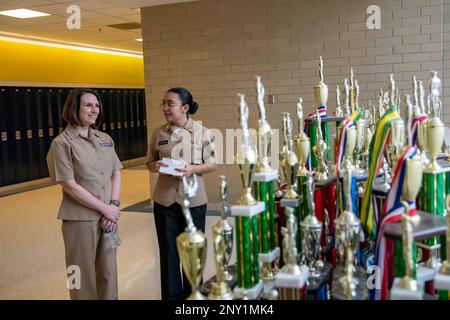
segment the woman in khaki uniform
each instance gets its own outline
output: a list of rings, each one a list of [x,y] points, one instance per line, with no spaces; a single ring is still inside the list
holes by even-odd
[[[196,227],[205,233],[205,224],[207,197],[204,182],[202,175],[214,171],[217,167],[214,146],[214,137],[201,123],[193,120],[189,115],[196,112],[198,105],[193,99],[191,93],[183,88],[171,88],[164,96],[161,105],[167,124],[155,129],[151,137],[147,154],[147,167],[152,172],[159,172],[160,167],[165,165],[161,160],[165,157],[177,160],[182,159],[188,163],[185,168],[179,170],[183,175],[188,177],[195,173],[198,177],[198,190],[196,196],[190,200],[190,210]],[[185,275],[180,275],[180,263],[176,246],[176,237],[185,230],[186,225],[181,206],[183,199],[179,192],[180,178],[175,176],[159,173],[153,196],[154,204],[154,215],[160,254],[161,296],[163,300],[170,299],[184,299],[190,294],[191,290],[189,283]]]
[[[115,152],[113,141],[107,134],[96,130],[102,119],[102,107],[98,93],[90,89],[81,88],[72,90],[65,103],[63,111],[63,118],[68,124],[64,131],[52,142],[47,158],[47,163],[52,180],[62,185],[63,196],[58,215],[58,219],[62,219],[62,232],[64,241],[67,271],[69,277],[68,281],[71,299],[118,299],[116,256],[116,248],[120,241],[117,232],[117,224],[121,213],[119,200],[121,184],[120,170],[122,166]]]

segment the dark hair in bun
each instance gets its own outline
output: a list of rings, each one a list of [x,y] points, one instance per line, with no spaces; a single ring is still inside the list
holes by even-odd
[[[188,114],[195,114],[198,108],[198,103],[194,101],[193,100],[192,94],[186,89],[181,87],[176,87],[168,90],[167,92],[172,92],[178,94],[183,105],[188,103],[189,107]]]

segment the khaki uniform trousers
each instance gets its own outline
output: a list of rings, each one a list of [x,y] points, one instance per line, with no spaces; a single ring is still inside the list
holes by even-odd
[[[66,267],[73,266],[79,266],[81,278],[80,288],[69,289],[71,300],[113,300],[118,299],[116,248],[111,248],[100,226],[100,221],[77,221],[63,220],[62,225],[62,231],[65,247]]]

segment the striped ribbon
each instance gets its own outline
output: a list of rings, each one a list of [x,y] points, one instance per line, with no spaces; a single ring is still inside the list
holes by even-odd
[[[412,140],[413,145],[415,145],[417,144],[418,126],[418,125],[428,119],[426,115],[419,115],[413,119],[411,127],[413,139]]]
[[[372,200],[372,195],[373,185],[378,172],[382,164],[385,149],[390,139],[391,122],[400,119],[395,107],[391,106],[387,112],[383,116],[378,123],[370,145],[369,152],[370,166],[361,208],[361,221],[367,236],[373,239],[375,238],[375,227],[378,223],[378,214],[374,215],[374,204]]]
[[[336,168],[335,172],[337,176],[341,169],[343,159],[345,154],[347,137],[347,128],[356,126],[355,125],[356,121],[358,121],[361,115],[361,111],[357,110],[350,115],[350,117],[344,120],[342,125],[340,126],[339,131],[337,147],[335,163],[336,163]]]
[[[413,158],[417,153],[417,147],[408,147],[402,154],[398,161],[395,171],[391,186],[384,205],[381,216],[382,221],[377,230],[376,255],[376,263],[380,268],[382,281],[381,286],[380,298],[384,301],[387,297],[388,287],[388,272],[387,272],[389,265],[387,257],[392,255],[392,247],[387,245],[387,241],[384,235],[384,227],[388,224],[400,220],[404,211],[404,207],[401,203],[401,195],[405,181],[406,167],[407,160]],[[409,202],[408,203],[410,209],[407,214],[413,217],[416,213],[415,201]]]

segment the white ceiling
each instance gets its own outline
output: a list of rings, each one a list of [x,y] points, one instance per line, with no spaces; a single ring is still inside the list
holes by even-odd
[[[135,22],[141,23],[140,12],[133,9],[158,5],[193,1],[191,0],[70,0],[0,0],[0,11],[23,8],[49,13],[51,16],[40,17],[28,19],[19,19],[0,15],[0,31],[50,39],[87,44],[105,47],[137,51],[142,51],[141,42],[135,41],[136,38],[141,38],[141,30],[119,30],[106,26],[112,24]],[[70,30],[66,28],[66,21],[69,16],[66,12],[66,7],[75,4],[81,8],[81,30]]]

